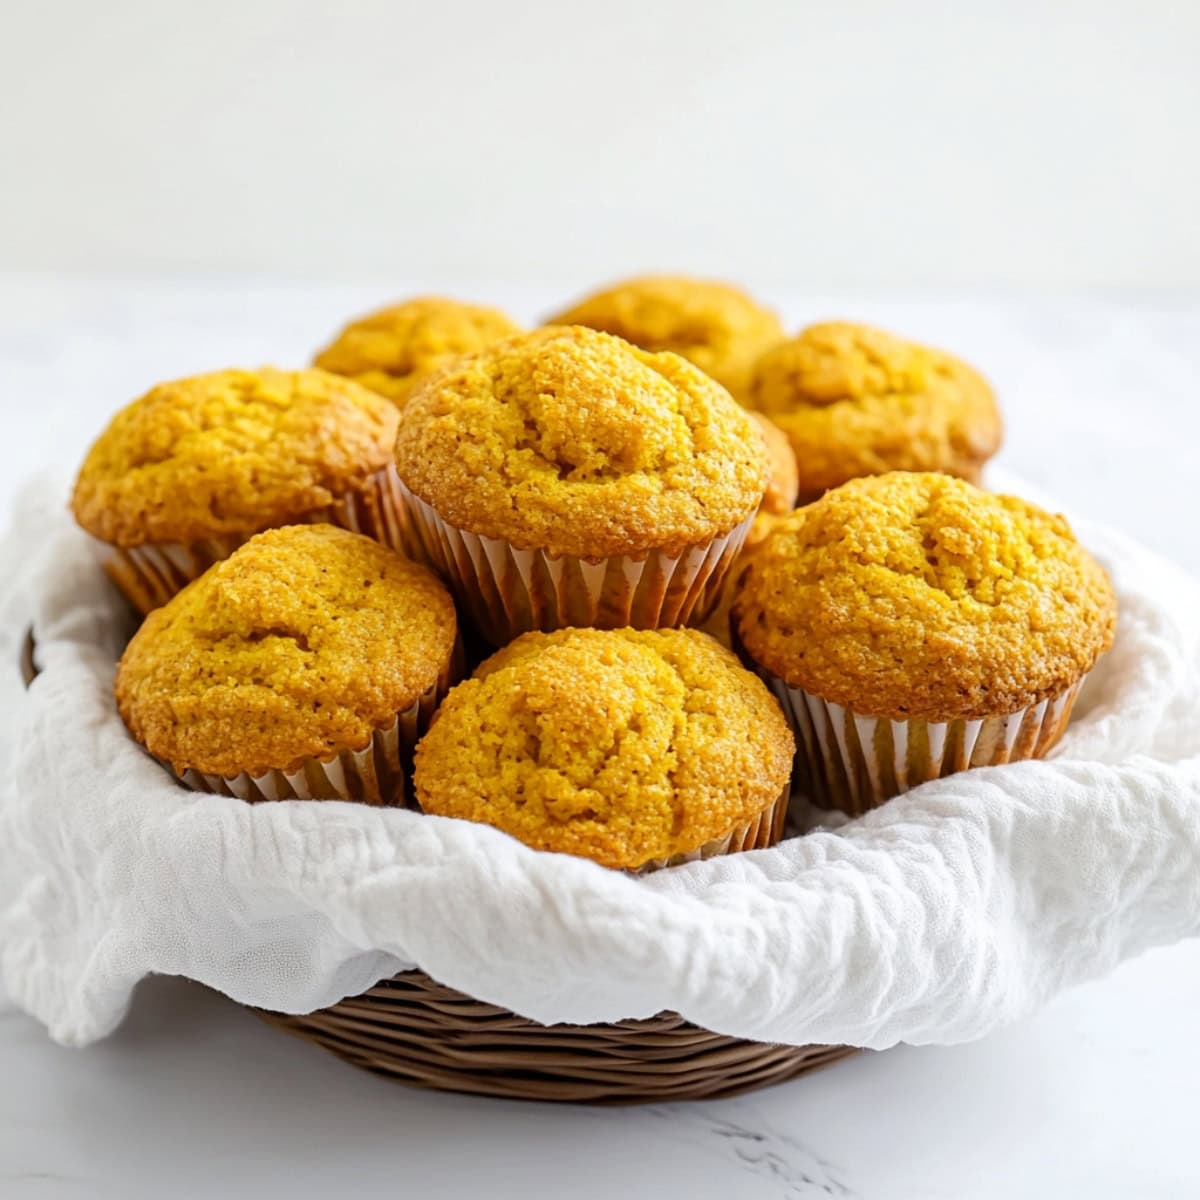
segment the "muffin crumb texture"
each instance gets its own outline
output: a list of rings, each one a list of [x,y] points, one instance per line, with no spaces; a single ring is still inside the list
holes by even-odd
[[[397,465],[403,482],[453,526],[521,547],[589,559],[662,550],[673,554],[728,533],[755,511],[767,485],[767,465],[763,442],[747,414],[701,371],[672,353],[649,353],[608,335],[582,328],[550,327],[456,361],[417,388],[403,412],[396,444]]]
[[[1111,645],[1116,621],[1116,598],[1106,573],[1076,541],[1066,520],[1015,497],[989,494],[945,475],[895,473],[852,481],[779,522],[751,560],[733,607],[738,636],[751,658],[788,683],[864,715],[895,719],[970,719],[1015,712],[1066,690]]]
[[[416,751],[415,790],[425,812],[490,823],[535,848],[584,856],[609,867],[633,869],[647,862],[697,848],[747,823],[777,799],[789,778],[794,745],[786,720],[765,687],[714,640],[694,630],[656,631],[569,629],[524,635],[486,661],[472,679],[453,689]]]
[[[670,351],[685,357],[740,399],[747,386],[755,360],[784,336],[777,315],[757,303],[741,289],[725,283],[679,276],[659,275],[631,279],[598,291],[551,319],[551,324],[580,325],[610,333],[651,352]]]
[[[433,685],[450,660],[457,635],[451,597],[432,573],[363,536],[325,525],[284,527],[259,534],[148,617],[123,654],[115,681],[119,712],[137,740],[180,773],[187,769],[230,777],[244,771],[257,776],[269,769],[294,770],[304,758],[326,758],[341,750],[358,750]]]
[[[374,312],[345,326],[336,339],[313,360],[316,367],[347,377],[403,406],[414,387],[425,377],[456,355],[474,352],[521,332],[521,327],[498,309],[437,297],[418,297]]]
[[[119,412],[88,453],[75,485],[72,507],[78,522],[94,536],[116,545],[133,546],[151,542],[184,542],[230,534],[245,534],[298,519],[365,485],[369,476],[389,464],[397,420],[395,408],[384,399],[350,381],[318,370],[265,370],[226,370],[161,384]]]
[[[809,498],[852,478],[895,470],[944,472],[975,481],[984,462],[998,449],[1003,430],[991,388],[973,368],[947,354],[863,325],[832,322],[813,326],[765,353],[757,364],[746,398],[747,405],[769,417],[787,433],[798,461],[802,496]]]

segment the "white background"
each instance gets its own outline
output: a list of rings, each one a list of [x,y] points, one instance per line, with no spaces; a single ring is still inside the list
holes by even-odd
[[[1200,284],[1200,5],[1193,0],[814,0],[449,0],[211,0],[190,4],[142,0],[2,0],[0,21],[0,268],[88,270],[231,271],[321,279],[468,278],[559,283],[571,290],[642,267],[693,268],[769,288],[991,286],[1158,289]]]

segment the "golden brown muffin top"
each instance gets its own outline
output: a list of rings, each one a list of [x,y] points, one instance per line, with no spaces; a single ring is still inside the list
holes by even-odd
[[[852,478],[895,470],[938,471],[972,479],[1001,443],[1002,425],[992,392],[985,380],[966,364],[941,351],[915,344],[863,325],[833,322],[809,327],[789,341],[778,344],[759,359],[745,398],[746,405],[769,416],[788,435],[798,460],[801,496],[812,496]]]
[[[937,474],[894,473],[851,481],[781,521],[753,557],[733,606],[737,633],[752,659],[789,684],[867,716],[940,721],[1008,714],[1057,695],[1086,673],[1112,642],[1116,618],[1116,598],[1106,573],[1075,540],[1067,521],[1018,498],[985,493],[960,480]]]
[[[751,411],[750,415],[762,433],[768,456],[769,472],[767,488],[760,506],[761,514],[783,515],[793,510],[796,504],[799,482],[797,461],[786,434],[776,425],[761,413]]]
[[[403,406],[416,383],[454,356],[475,351],[521,332],[521,327],[500,310],[436,296],[422,296],[373,312],[348,324],[330,345],[316,355],[314,366],[348,377]]]
[[[367,537],[326,525],[280,527],[258,535],[148,616],[120,659],[115,688],[119,711],[133,735],[150,753],[177,769],[231,777],[243,771],[257,776],[269,769],[294,770],[304,758],[327,759],[338,751],[365,749],[376,729],[385,727],[435,683],[451,658],[456,636],[455,609],[447,591],[430,571],[399,556]]]
[[[297,519],[364,485],[369,476],[389,463],[397,419],[396,408],[354,382],[317,370],[263,370],[225,370],[161,384],[119,412],[90,450],[77,477],[72,505],[78,524],[100,539],[126,547],[152,542],[184,542],[231,534],[242,535]]]
[[[764,685],[712,639],[694,630],[657,631],[566,629],[551,633],[527,633],[483,663],[473,678],[452,690],[417,749],[414,787],[425,812],[491,824],[535,848],[583,856],[610,867],[628,869],[700,847],[745,825],[777,800],[789,778],[795,743],[785,719]]]
[[[784,336],[777,315],[754,301],[743,290],[726,283],[679,276],[661,275],[629,279],[594,293],[552,318],[547,324],[580,325],[608,332],[649,351],[668,350],[685,357],[740,398],[748,384],[753,364],[761,354]]]
[[[712,380],[676,354],[651,354],[611,336],[580,327],[551,327],[512,339],[452,363],[417,387],[402,415],[396,446],[397,467],[405,484],[453,526],[529,549],[593,559],[660,550],[674,554],[729,532],[756,509],[766,487],[767,467],[763,442],[747,414]]]

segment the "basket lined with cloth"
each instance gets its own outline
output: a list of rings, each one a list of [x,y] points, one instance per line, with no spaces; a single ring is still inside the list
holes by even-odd
[[[976,770],[927,784],[841,828],[786,839],[774,848],[704,861],[635,879],[568,856],[538,853],[491,828],[409,812],[339,803],[258,805],[182,790],[129,740],[114,707],[110,680],[126,627],[123,606],[60,509],[61,488],[43,484],[25,497],[3,551],[6,726],[0,838],[0,972],[5,990],[65,1044],[83,1044],[105,1035],[121,1020],[136,982],[148,973],[185,974],[257,1008],[295,1015],[327,1009],[415,966],[454,992],[546,1025],[646,1021],[666,1012],[725,1037],[792,1046],[952,1043],[978,1037],[1132,955],[1200,932],[1200,586],[1115,533],[1080,522],[1080,534],[1112,575],[1123,613],[1116,642],[1087,682],[1064,740],[1047,760]],[[24,631],[33,623],[40,674],[28,691],[19,668]]]

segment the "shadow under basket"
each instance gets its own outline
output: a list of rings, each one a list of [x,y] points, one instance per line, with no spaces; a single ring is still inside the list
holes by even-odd
[[[357,1067],[412,1085],[511,1099],[616,1104],[725,1097],[785,1081],[858,1052],[852,1047],[773,1045],[724,1036],[701,1029],[673,1013],[609,1024],[545,1026],[442,985],[417,969],[382,981],[364,993],[305,1016],[251,1010],[268,1024],[318,1045]],[[32,631],[21,646],[20,667],[27,685],[37,676]]]
[[[668,1012],[649,1019],[590,1025],[542,1025],[439,984],[416,969],[383,981],[363,994],[308,1015],[295,1016],[255,1010],[258,1016],[276,1027],[314,1043],[357,1066],[412,1085],[513,1099],[616,1104],[724,1097],[782,1082],[857,1052],[849,1047],[770,1045],[723,1036],[703,1030]]]

